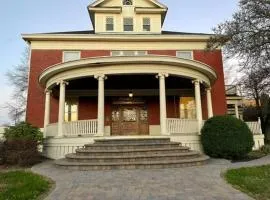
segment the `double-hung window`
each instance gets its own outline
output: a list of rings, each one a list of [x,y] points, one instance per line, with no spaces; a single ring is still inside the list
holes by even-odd
[[[106,31],[114,31],[114,21],[113,17],[106,17]]]
[[[150,31],[151,27],[151,25],[150,18],[143,18],[143,31]]]
[[[133,31],[134,27],[133,29],[133,18],[129,18],[131,17],[127,18],[124,18],[123,21],[124,27],[124,31],[130,32],[128,31]]]

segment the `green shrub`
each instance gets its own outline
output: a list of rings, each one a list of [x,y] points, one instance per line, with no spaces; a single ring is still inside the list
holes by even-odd
[[[204,151],[208,155],[215,158],[237,159],[245,156],[251,151],[254,144],[253,137],[252,133],[246,124],[246,123],[234,117],[230,116],[216,116],[206,121],[204,126],[201,131],[202,135],[201,134],[201,139]]]
[[[43,136],[39,129],[27,123],[23,122],[13,127],[7,128],[5,131],[4,136],[6,140],[4,143],[4,160],[5,160],[7,164],[14,165],[27,166],[32,165],[39,162],[40,160],[40,155],[38,149],[40,144],[41,144]]]
[[[12,139],[16,139],[31,140],[37,141],[41,142],[43,138],[42,132],[38,129],[40,128],[35,127],[30,124],[25,122],[21,122],[15,126],[10,127],[5,129],[4,137],[8,140]]]

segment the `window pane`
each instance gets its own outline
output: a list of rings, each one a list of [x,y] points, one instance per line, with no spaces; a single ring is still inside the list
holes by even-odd
[[[133,31],[133,18],[124,18],[124,31]]]
[[[114,56],[121,56],[121,51],[111,51],[111,55]]]
[[[63,61],[66,62],[70,61],[79,60],[80,58],[80,52],[70,52],[66,51],[65,53],[64,51],[63,57],[64,55]]]
[[[145,51],[137,51],[137,55],[140,56],[147,55],[147,52]]]
[[[106,31],[113,31],[114,29],[114,24],[113,17],[107,17],[106,20]]]
[[[124,31],[133,31],[133,25],[124,25]]]
[[[180,100],[180,118],[183,119],[196,119],[196,111],[195,98],[193,97],[181,97]]]
[[[123,5],[133,5],[133,4],[132,0],[123,0]]]
[[[123,51],[123,56],[135,56],[135,51]]]
[[[78,119],[78,99],[76,98],[70,98],[66,100],[65,105],[65,120],[66,122],[73,121],[77,121]]]
[[[106,24],[106,31],[113,31],[114,29],[114,28],[113,24]]]
[[[143,31],[150,31],[150,25],[143,25]]]
[[[150,18],[143,18],[143,31],[150,31]]]
[[[111,51],[111,55],[114,56],[142,56],[147,55],[147,51]]]
[[[186,51],[178,51],[177,54],[178,59],[179,58],[188,59],[192,59],[192,52]]]

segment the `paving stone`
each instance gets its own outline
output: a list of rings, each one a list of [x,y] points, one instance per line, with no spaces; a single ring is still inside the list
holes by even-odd
[[[52,161],[47,161],[33,167],[32,170],[35,172],[49,177],[56,181],[56,189],[46,198],[49,200],[246,200],[253,199],[228,185],[221,177],[220,174],[229,168],[235,168],[270,164],[270,156],[249,162],[233,163],[233,164],[226,160],[211,159],[207,165],[195,167],[168,169],[151,169],[99,171],[80,171],[66,170],[56,167]]]

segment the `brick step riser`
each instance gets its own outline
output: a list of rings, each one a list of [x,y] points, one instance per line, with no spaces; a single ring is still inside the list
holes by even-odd
[[[137,149],[151,149],[160,148],[164,148],[179,147],[179,144],[163,144],[149,145],[145,144],[147,145],[131,146],[133,145],[116,146],[97,146],[93,145],[89,146],[90,145],[85,146],[85,149],[90,150],[119,150],[132,149],[136,150]]]
[[[145,140],[141,139],[139,140],[104,140],[98,141],[100,140],[95,140],[95,144],[117,144],[115,145],[120,144],[158,144],[168,142],[170,142],[170,139],[159,139]]]
[[[143,152],[145,151],[138,152],[134,151],[135,152],[112,152],[114,153],[108,152],[98,153],[80,152],[76,152],[77,155],[82,156],[126,156],[148,155],[154,154],[157,155],[167,154],[174,153],[186,153],[190,151],[188,150],[182,150],[178,149],[180,150],[172,150],[154,151]]]
[[[72,162],[87,163],[112,163],[131,162],[143,162],[160,161],[169,160],[167,161],[178,160],[182,160],[198,158],[200,155],[198,154],[196,155],[178,156],[157,157],[136,158],[94,158],[94,157],[90,159],[78,158],[66,158],[68,162]]]
[[[118,170],[122,169],[127,170],[140,169],[155,169],[174,168],[179,168],[195,166],[200,166],[206,164],[207,161],[198,161],[196,162],[187,163],[171,164],[164,164],[146,165],[126,165],[108,166],[58,166],[61,168],[72,170],[90,171],[91,170],[113,170],[117,169]]]

